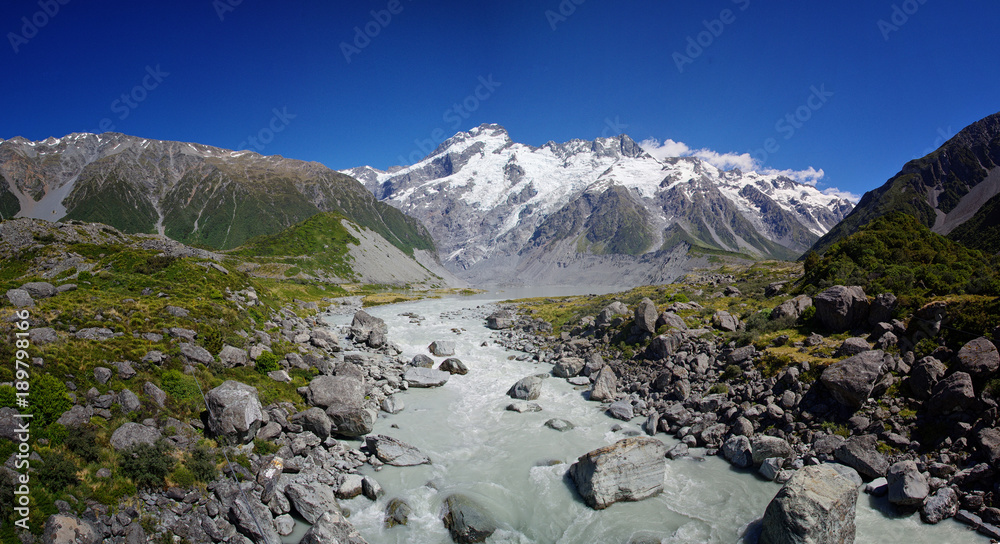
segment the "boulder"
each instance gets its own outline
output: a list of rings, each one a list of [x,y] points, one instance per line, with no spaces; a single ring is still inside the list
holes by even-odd
[[[647,351],[651,358],[656,359],[662,359],[667,358],[674,354],[687,338],[687,334],[683,331],[673,330],[662,335],[657,336],[651,341]]]
[[[517,400],[507,405],[505,410],[519,413],[532,412],[537,412],[542,411],[541,406],[537,403],[520,400]]]
[[[554,365],[552,372],[554,376],[562,378],[569,378],[574,377],[580,374],[587,363],[582,358],[574,357],[563,357]]]
[[[134,422],[126,422],[114,431],[110,439],[111,446],[116,450],[121,451],[140,443],[152,445],[156,443],[162,436],[159,430],[154,427],[150,427]]]
[[[996,466],[1000,460],[1000,429],[994,428],[985,428],[980,430],[976,436],[976,440],[979,453],[989,461],[991,465]]]
[[[758,466],[767,459],[772,458],[778,458],[787,459],[793,456],[795,452],[792,447],[786,440],[779,437],[764,435],[756,435],[751,440],[752,455],[753,465]]]
[[[79,518],[73,515],[60,513],[51,515],[46,521],[41,541],[45,544],[97,544],[103,540],[103,533],[89,521]]]
[[[727,332],[734,332],[738,329],[740,322],[738,318],[726,311],[720,310],[715,312],[712,318],[712,323],[715,328]]]
[[[976,398],[971,377],[967,372],[956,372],[937,383],[931,393],[931,398],[927,401],[926,406],[931,413],[944,414],[970,409],[976,405]]]
[[[450,533],[453,541],[460,544],[483,542],[496,531],[497,525],[484,508],[467,496],[459,494],[452,494],[445,499],[442,517],[442,521]]]
[[[488,328],[494,330],[508,329],[514,326],[515,320],[515,316],[511,311],[505,310],[499,310],[489,315],[486,319]]]
[[[927,400],[931,395],[934,388],[947,371],[947,367],[942,363],[933,357],[928,356],[923,358],[913,366],[910,372],[908,384],[911,391],[914,397],[919,400]]]
[[[816,314],[823,326],[835,332],[843,332],[867,323],[870,304],[861,286],[833,286],[818,294],[813,300],[813,304],[816,308]]]
[[[178,346],[181,353],[189,362],[207,365],[211,364],[214,360],[213,356],[204,348],[195,344],[189,343],[183,343]]]
[[[81,329],[74,334],[77,339],[86,340],[98,340],[96,341],[106,340],[114,337],[115,333],[111,329],[102,327],[92,327]]]
[[[50,327],[42,327],[40,328],[33,328],[29,330],[29,340],[36,345],[43,345],[52,343],[58,340],[58,335],[54,329]]]
[[[143,391],[145,395],[156,403],[161,408],[165,406],[167,395],[164,391],[159,388],[154,384],[150,382],[145,382],[143,386]]]
[[[893,313],[897,305],[897,297],[890,293],[883,293],[876,296],[872,302],[869,311],[868,322],[870,326],[875,326],[880,323],[886,323],[891,322]]]
[[[656,323],[658,318],[656,304],[648,298],[644,298],[638,303],[634,314],[635,324],[639,331],[651,334],[656,333]]]
[[[444,360],[441,364],[438,369],[442,371],[447,372],[452,375],[466,375],[469,371],[468,367],[458,358],[451,357]]]
[[[442,386],[447,382],[451,375],[447,372],[435,369],[412,367],[407,369],[403,377],[408,383],[410,387],[423,388],[429,388]]]
[[[615,318],[629,314],[628,313],[628,309],[626,305],[619,301],[615,301],[603,308],[596,318],[595,323],[598,327],[603,327],[609,325]]]
[[[615,402],[608,408],[607,412],[611,417],[625,421],[628,421],[634,418],[634,410],[631,401],[627,398]]]
[[[326,408],[332,406],[348,406],[359,407],[364,404],[365,391],[363,382],[351,376],[334,376],[325,375],[314,378],[308,385],[306,395],[307,402],[311,405]]]
[[[523,400],[535,400],[540,396],[543,380],[537,376],[528,376],[518,381],[507,391],[507,395],[514,399]]]
[[[115,363],[118,372],[119,378],[124,380],[128,380],[134,377],[137,373],[135,369],[132,366],[131,362],[127,361],[121,361]]]
[[[638,501],[655,495],[662,492],[666,467],[666,446],[659,440],[647,437],[631,437],[592,451],[580,457],[571,467],[569,473],[576,485],[578,491],[587,505],[598,510],[603,509],[618,501]]]
[[[605,366],[598,372],[593,384],[589,399],[597,402],[613,401],[617,396],[617,378],[613,370],[609,367]]]
[[[381,409],[390,414],[395,414],[401,412],[405,406],[403,401],[394,395],[390,395],[381,402]]]
[[[326,412],[332,424],[331,433],[347,437],[360,437],[369,434],[372,430],[378,413],[375,410],[363,407],[343,405],[333,405],[328,408]]]
[[[763,529],[759,539],[759,544],[781,544],[830,543],[853,544],[855,536],[855,509],[858,496],[858,488],[829,465],[814,465],[797,470],[768,505],[763,518]]]
[[[111,378],[113,373],[109,368],[103,367],[95,367],[93,372],[96,380],[103,385],[107,383]]]
[[[771,311],[770,318],[772,321],[783,317],[790,316],[797,319],[802,315],[805,309],[813,305],[812,298],[806,295],[799,295],[780,304]]]
[[[850,437],[834,451],[834,459],[856,470],[864,477],[869,480],[886,475],[889,465],[883,455],[877,451],[877,438],[873,435],[863,435]]]
[[[92,406],[74,405],[60,416],[56,422],[66,427],[77,427],[89,423],[94,414],[94,410]],[[14,440],[14,436],[10,436],[10,440]]]
[[[448,357],[455,354],[455,341],[447,341],[439,340],[431,343],[428,347],[429,350],[433,355],[443,357]]]
[[[141,408],[141,402],[137,395],[133,392],[131,390],[125,389],[118,396],[118,401],[121,407],[122,412],[127,414],[131,412],[138,412]]]
[[[256,388],[233,380],[228,380],[219,386],[209,391],[206,396],[207,402],[209,408],[208,429],[213,436],[224,436],[238,444],[246,444],[252,441],[263,423],[264,416],[263,411]]]
[[[890,503],[903,506],[921,505],[930,492],[927,480],[919,470],[915,462],[911,460],[904,460],[896,463],[889,467],[886,477],[888,485],[888,499]]]
[[[303,430],[311,432],[322,440],[328,438],[331,434],[332,423],[330,419],[322,408],[312,407],[296,414],[292,419],[292,421],[301,425]]]
[[[927,497],[923,502],[921,510],[921,517],[924,522],[931,524],[935,524],[945,519],[955,516],[959,508],[959,498],[955,490],[950,487],[943,487],[938,489],[935,493]]]
[[[9,289],[6,293],[6,297],[12,305],[18,308],[30,308],[35,306],[35,302],[27,291],[23,289]]]
[[[385,528],[391,528],[397,525],[406,525],[408,521],[408,517],[412,512],[412,508],[403,499],[397,498],[392,498],[386,506],[384,521]]]
[[[738,435],[729,437],[723,444],[722,449],[724,457],[733,465],[740,468],[749,468],[753,463],[753,456],[751,442],[746,436]]]
[[[351,335],[355,342],[367,344],[370,348],[379,348],[386,344],[388,329],[385,323],[382,319],[374,317],[363,310],[359,310],[354,316],[350,328]]]
[[[250,362],[248,351],[229,345],[224,345],[218,356],[219,361],[225,366],[229,368],[240,366],[247,366]]]
[[[545,426],[551,429],[561,432],[565,432],[571,430],[575,428],[574,424],[566,420],[558,418],[553,418],[545,421]]]
[[[658,316],[656,323],[656,328],[658,329],[663,326],[678,330],[686,330],[687,328],[686,324],[682,318],[676,314],[672,312],[665,311]]]
[[[432,358],[426,355],[422,354],[417,354],[410,360],[409,366],[420,368],[432,368],[436,362]]]
[[[275,528],[271,511],[257,499],[247,501],[241,497],[237,497],[233,502],[228,512],[228,520],[235,527],[237,531],[257,544],[281,544],[281,539]]]
[[[958,370],[968,373],[974,379],[984,378],[996,372],[1000,367],[1000,353],[995,345],[984,337],[979,337],[965,344],[958,352]]]
[[[871,347],[864,338],[856,337],[851,337],[844,340],[835,353],[835,357],[851,356],[859,354],[863,352],[871,350]]]
[[[316,523],[323,514],[330,512],[341,513],[333,488],[329,485],[313,480],[301,477],[293,480],[284,486],[284,492],[294,509],[308,522],[312,524]]]
[[[867,400],[882,373],[884,352],[877,350],[867,351],[830,365],[822,373],[821,380],[837,401],[853,410],[859,410]]]
[[[54,297],[57,293],[57,288],[50,283],[46,282],[29,282],[22,285],[21,289],[27,291],[30,296],[35,299]]]
[[[381,462],[394,466],[412,466],[431,463],[430,459],[415,447],[391,437],[381,435],[365,436],[365,442],[369,452],[376,456]]]

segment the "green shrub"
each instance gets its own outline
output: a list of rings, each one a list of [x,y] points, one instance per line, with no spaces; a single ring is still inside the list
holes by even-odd
[[[34,376],[31,384],[30,409],[36,419],[34,423],[46,426],[56,420],[63,413],[72,407],[65,384],[53,375],[49,374]]]
[[[204,446],[197,446],[191,453],[186,463],[188,467],[197,481],[206,482],[211,482],[217,477],[218,473],[216,462],[217,458],[216,454],[210,449]]]
[[[163,373],[161,380],[161,388],[169,395],[173,398],[182,402],[190,400],[200,400],[201,396],[199,388],[195,378],[193,376],[187,375],[178,370],[169,370]]]
[[[72,460],[60,453],[53,452],[46,456],[42,465],[38,471],[39,481],[52,490],[57,492],[63,490],[69,486],[77,484],[79,481],[76,475],[78,468]]]
[[[709,394],[728,394],[729,390],[729,386],[725,384],[714,384],[708,391]]]
[[[176,467],[174,471],[170,475],[169,479],[179,487],[184,488],[192,487],[196,483],[196,478],[193,472],[189,468],[184,465],[181,465]]]
[[[260,439],[254,439],[254,452],[263,456],[274,454],[281,448],[272,442]]]
[[[145,262],[138,264],[134,267],[134,272],[140,274],[151,275],[166,269],[178,259],[178,258],[164,255],[155,255],[147,258]]]
[[[258,358],[255,364],[255,368],[258,373],[266,375],[267,373],[281,369],[277,356],[273,353],[265,350]]]
[[[7,407],[12,408],[16,406],[16,389],[10,385],[2,385],[0,388],[0,408]]]
[[[810,305],[804,309],[800,317],[800,319],[802,322],[807,324],[811,322],[815,317],[817,310],[815,306]]]
[[[163,485],[166,476],[170,473],[174,466],[174,460],[169,454],[171,448],[168,442],[161,439],[154,445],[140,443],[122,451],[120,466],[123,474],[129,478],[140,488],[151,488]]]
[[[737,378],[742,376],[743,372],[741,368],[737,365],[733,364],[734,365],[728,365],[720,376],[720,379],[724,381],[729,381]]]

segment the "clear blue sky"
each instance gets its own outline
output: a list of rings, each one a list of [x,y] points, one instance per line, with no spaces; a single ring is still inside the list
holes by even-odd
[[[159,1],[7,0],[1,17],[4,109],[0,114],[0,137],[44,138],[104,128],[149,138],[198,142],[228,148],[246,147],[270,154],[317,161],[338,169],[367,164],[382,168],[415,158],[441,138],[486,122],[503,124],[515,140],[533,145],[626,132],[635,139],[675,140],[691,148],[739,154],[761,149],[773,137],[764,167],[780,169],[824,169],[821,185],[859,193],[880,185],[910,159],[925,152],[966,125],[1000,110],[1000,41],[995,37],[1000,5],[990,1],[894,0],[811,2],[784,0],[651,0],[612,2],[607,0],[465,1],[378,0],[353,2],[237,0]],[[277,129],[268,143],[250,143],[248,136],[269,136],[268,126]],[[356,41],[356,27],[376,36]],[[689,38],[704,45],[689,49]],[[827,93],[810,99],[814,88]]]

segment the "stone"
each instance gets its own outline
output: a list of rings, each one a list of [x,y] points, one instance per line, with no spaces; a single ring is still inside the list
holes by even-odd
[[[452,494],[445,499],[442,519],[444,524],[449,531],[454,542],[462,544],[483,542],[497,530],[496,522],[491,518],[483,507],[467,496],[459,494]]]
[[[123,361],[115,363],[118,373],[120,379],[124,380],[128,380],[134,377],[137,373],[130,361]]]
[[[60,513],[51,515],[46,521],[41,541],[45,544],[97,544],[103,540],[103,533],[91,522],[69,514]]]
[[[726,355],[727,364],[734,364],[738,365],[750,359],[756,352],[756,348],[752,345],[743,346],[735,349]]]
[[[571,466],[569,473],[585,503],[592,508],[599,510],[603,509],[618,501],[638,501],[655,495],[662,492],[666,467],[666,446],[659,440],[647,437],[630,437],[580,456],[576,463]]]
[[[937,414],[945,414],[969,409],[974,407],[977,402],[971,376],[967,373],[958,371],[938,382],[932,390],[931,397],[926,404],[928,411]]]
[[[426,355],[422,354],[416,354],[411,360],[409,364],[410,366],[418,368],[432,368],[436,362],[433,359]]]
[[[363,310],[359,310],[354,316],[350,328],[351,335],[355,342],[364,343],[372,348],[377,348],[381,347],[387,343],[387,338],[388,328],[383,320],[372,316]]]
[[[33,299],[27,291],[23,289],[9,289],[6,293],[6,297],[12,305],[18,308],[31,308],[35,306],[35,303]]]
[[[865,492],[875,497],[882,497],[888,494],[888,480],[884,476],[873,480],[865,486]]]
[[[515,316],[511,311],[505,310],[499,310],[489,315],[486,319],[487,323],[486,325],[489,329],[496,330],[508,329],[513,327],[515,322]]]
[[[769,458],[777,458],[788,459],[794,455],[794,451],[791,445],[784,439],[777,437],[762,435],[758,435],[751,438],[752,457],[753,463],[756,467]]]
[[[168,305],[163,308],[166,312],[175,317],[184,318],[189,317],[190,313],[188,310],[176,306]]]
[[[617,396],[617,378],[611,367],[604,366],[597,374],[592,387],[590,395],[590,400],[599,402],[614,401]]]
[[[631,420],[634,416],[634,412],[632,404],[630,400],[626,398],[615,402],[608,408],[607,413],[612,417],[625,421]]]
[[[291,504],[303,519],[312,524],[316,523],[323,514],[330,512],[340,513],[340,508],[332,487],[321,482],[305,478],[297,478],[285,485],[284,492]]]
[[[228,520],[236,529],[240,533],[256,544],[281,544],[281,539],[274,526],[272,512],[258,500],[247,501],[240,497],[234,500],[228,511]]]
[[[856,337],[851,337],[844,340],[837,350],[835,354],[836,357],[852,356],[872,349],[864,338]]]
[[[876,350],[861,353],[830,365],[822,372],[821,381],[837,401],[855,411],[861,408],[867,400],[882,373],[884,352]]]
[[[919,470],[915,462],[911,460],[905,460],[893,464],[889,469],[886,476],[888,484],[888,499],[890,503],[903,506],[920,505],[930,492],[927,480]]]
[[[739,435],[729,437],[723,444],[722,451],[725,458],[733,465],[740,468],[749,468],[753,463],[753,454],[750,440],[745,436]]]
[[[853,544],[856,532],[855,517],[858,488],[828,465],[807,466],[796,471],[766,508],[763,520],[763,529],[759,539],[759,544],[777,544],[834,543]]]
[[[184,339],[192,342],[197,335],[196,331],[189,329],[177,327],[173,327],[166,330],[171,338],[179,338]]]
[[[555,363],[552,372],[554,376],[562,378],[570,378],[579,375],[583,370],[586,364],[586,363],[582,358],[574,357],[563,357]]]
[[[364,403],[365,392],[363,382],[351,376],[338,376],[322,375],[312,379],[307,388],[306,399],[310,405],[325,408],[332,406],[346,406],[361,407]]]
[[[634,312],[635,325],[639,331],[651,334],[655,334],[657,328],[656,323],[658,318],[656,305],[650,298],[643,298],[638,304]]]
[[[619,301],[615,301],[604,307],[598,315],[595,321],[596,326],[600,327],[604,327],[612,323],[617,317],[627,315],[628,313],[628,309],[626,305]]]
[[[39,328],[33,328],[29,330],[28,337],[31,342],[36,345],[43,345],[52,343],[58,340],[58,335],[54,329],[50,327],[43,327]]]
[[[933,388],[947,372],[947,367],[942,363],[933,357],[928,356],[923,358],[913,366],[910,372],[908,381],[909,387],[914,397],[919,400],[926,400],[930,398]]]
[[[978,446],[978,450],[992,465],[996,466],[1000,460],[1000,429],[994,428],[984,428],[979,431],[976,437],[976,441]]]
[[[870,304],[862,288],[858,286],[833,286],[820,293],[813,298],[813,304],[816,308],[816,315],[824,327],[835,332],[843,332],[867,323]]]
[[[311,432],[323,441],[331,435],[332,424],[331,420],[323,409],[318,407],[313,407],[295,414],[292,421],[301,425],[303,430]]]
[[[682,318],[673,312],[665,311],[658,316],[656,323],[657,330],[661,327],[666,326],[671,329],[682,330],[686,330],[687,328],[686,324]]]
[[[761,464],[758,470],[758,474],[766,480],[770,481],[774,481],[781,470],[785,462],[784,458],[777,457],[775,458],[766,458]]]
[[[805,309],[813,305],[812,298],[806,295],[799,295],[780,304],[771,311],[770,319],[773,320],[788,316],[797,319],[802,315]]]
[[[521,413],[542,411],[542,407],[537,403],[520,400],[516,400],[506,406],[506,410]]]
[[[195,344],[189,343],[183,343],[178,347],[181,353],[189,362],[207,365],[211,364],[214,360],[213,356],[204,348]]]
[[[412,466],[431,463],[430,459],[415,447],[391,437],[380,435],[372,435],[364,437],[368,450],[382,462],[394,466]]]
[[[336,492],[337,497],[343,499],[350,499],[361,495],[363,491],[363,487],[364,477],[358,474],[345,474],[341,483]]]
[[[674,354],[687,338],[687,333],[683,331],[672,330],[664,334],[654,337],[647,350],[652,359],[664,359],[669,357]]]
[[[959,498],[955,490],[950,487],[942,487],[924,500],[921,509],[921,517],[924,522],[931,524],[935,524],[945,519],[955,516],[959,508]]]
[[[360,437],[368,434],[372,431],[377,415],[376,411],[368,408],[345,405],[334,405],[325,410],[332,424],[331,433],[352,438]]]
[[[284,536],[290,535],[294,531],[295,525],[295,520],[291,515],[287,514],[278,515],[274,520],[275,528],[279,535]]]
[[[875,297],[870,306],[868,320],[869,325],[873,327],[880,323],[889,323],[892,319],[892,315],[897,306],[897,297],[890,293],[882,293]]]
[[[78,427],[89,423],[94,414],[93,407],[89,406],[75,405],[61,415],[56,422],[66,427]],[[15,435],[0,435],[5,436],[11,440],[15,439]]]
[[[438,369],[442,371],[447,372],[452,375],[466,375],[469,371],[468,367],[458,358],[451,357],[444,360],[441,364]]]
[[[151,350],[145,355],[141,358],[141,362],[154,364],[157,365],[166,360],[167,356],[159,350]]]
[[[154,427],[150,427],[134,422],[126,422],[114,431],[110,439],[111,446],[117,451],[121,451],[140,443],[151,445],[155,444],[162,436],[159,430]]]
[[[250,363],[249,355],[247,351],[230,345],[224,345],[218,355],[219,360],[226,368],[233,368],[239,366],[248,366]]]
[[[431,343],[428,347],[429,350],[433,355],[441,357],[447,357],[455,355],[455,342],[448,340],[439,340]]]
[[[85,340],[91,340],[102,341],[115,337],[115,332],[108,328],[99,327],[83,328],[76,332],[74,336],[78,339]]]
[[[546,421],[545,426],[554,430],[561,432],[565,432],[573,429],[575,426],[574,424],[566,420],[558,418],[554,418]]]
[[[209,409],[208,430],[213,436],[224,436],[236,444],[246,444],[252,441],[263,423],[264,415],[256,388],[233,380],[228,380],[219,386],[209,391],[206,395],[207,404]]]
[[[383,400],[380,407],[382,410],[390,414],[396,414],[402,411],[405,407],[404,402],[399,398],[394,395],[391,395]]]
[[[740,323],[739,319],[726,311],[720,310],[715,312],[712,318],[712,323],[715,328],[725,332],[734,332],[738,330]]]
[[[408,383],[410,387],[423,388],[429,388],[442,386],[447,382],[451,375],[447,372],[435,369],[411,367],[405,372],[403,377]]]
[[[127,414],[131,412],[138,412],[141,408],[141,402],[137,395],[130,390],[124,389],[118,396],[118,401],[121,407],[122,412]]]
[[[514,399],[523,400],[535,400],[540,396],[543,380],[537,376],[528,376],[518,381],[507,391],[507,395]]]
[[[267,376],[272,380],[283,383],[288,383],[292,381],[291,377],[285,369],[267,372]]]
[[[984,337],[979,337],[965,344],[958,352],[958,369],[969,374],[974,379],[984,378],[997,372],[1000,367],[1000,353],[995,345]]]
[[[667,451],[666,456],[669,459],[674,460],[682,458],[688,456],[690,447],[684,442],[680,442],[669,450]]]
[[[35,299],[47,298],[55,296],[57,293],[57,289],[51,283],[43,282],[29,282],[22,285],[21,289],[27,291],[30,296]]]
[[[113,374],[111,369],[104,367],[95,367],[93,372],[96,380],[102,384],[106,384],[111,378]]]
[[[387,503],[385,513],[384,522],[385,528],[391,528],[397,525],[406,525],[408,521],[408,517],[412,513],[412,509],[405,500],[398,498],[393,498]]]
[[[870,480],[886,475],[889,465],[883,455],[876,450],[877,438],[873,435],[862,435],[849,438],[834,451],[834,458],[838,461],[857,470],[864,477]]]
[[[375,501],[385,493],[383,488],[375,479],[370,476],[364,476],[362,480],[362,494],[370,500]]]
[[[164,407],[166,402],[167,394],[151,382],[144,382],[143,389],[144,394],[160,407]]]

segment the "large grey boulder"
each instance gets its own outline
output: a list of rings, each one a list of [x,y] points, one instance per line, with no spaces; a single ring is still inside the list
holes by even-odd
[[[143,386],[143,393],[162,409],[165,405],[167,394],[153,383],[146,381]]]
[[[455,341],[446,340],[439,340],[431,343],[428,347],[429,350],[433,355],[443,357],[448,357],[455,354]]]
[[[468,367],[458,358],[451,357],[444,360],[439,367],[438,370],[446,372],[453,375],[466,375],[469,371]]]
[[[366,436],[365,442],[368,450],[384,463],[395,466],[412,466],[431,463],[430,459],[413,446],[394,438],[382,435]]]
[[[609,325],[615,318],[629,314],[628,313],[628,309],[626,305],[620,301],[614,301],[601,310],[595,320],[595,324],[599,327],[603,327]]]
[[[675,353],[678,349],[688,338],[687,334],[681,330],[672,330],[664,334],[654,337],[646,351],[653,359],[664,359],[669,357]]]
[[[656,306],[654,302],[648,298],[644,298],[638,304],[635,310],[635,324],[639,331],[654,334],[656,331],[656,324],[658,316]]]
[[[564,378],[569,378],[574,377],[580,374],[587,363],[582,358],[574,357],[563,357],[554,365],[552,373],[557,377]]]
[[[959,371],[938,382],[932,390],[931,397],[926,404],[928,411],[938,414],[945,414],[969,409],[974,407],[977,403],[975,392],[971,376],[967,373]]]
[[[984,337],[979,337],[965,344],[958,352],[958,370],[968,373],[974,379],[984,378],[996,372],[1000,367],[1000,353],[995,345]]]
[[[793,456],[795,452],[791,445],[783,438],[765,435],[756,435],[751,440],[753,465],[757,466],[761,465],[766,459],[775,458],[787,459]]]
[[[827,465],[813,465],[796,471],[768,505],[763,518],[763,530],[759,539],[759,544],[853,544],[856,532],[855,517],[858,488],[849,480],[840,475],[835,469]]]
[[[942,487],[924,500],[921,510],[921,517],[924,522],[931,524],[935,524],[947,518],[953,517],[957,514],[959,507],[959,499],[955,490],[950,487]]]
[[[723,444],[722,449],[724,457],[733,465],[740,468],[749,468],[753,463],[753,453],[750,440],[746,436],[738,435],[729,437]]]
[[[580,456],[570,468],[569,474],[575,483],[578,491],[587,505],[598,510],[603,509],[618,501],[638,501],[655,495],[662,492],[666,467],[666,446],[659,440],[647,437],[630,437]]]
[[[302,426],[303,430],[311,432],[323,441],[331,435],[332,422],[323,409],[318,407],[312,407],[296,414],[292,419],[292,421]]]
[[[412,509],[408,503],[404,500],[399,498],[394,498],[388,501],[385,511],[384,522],[385,528],[391,528],[397,525],[406,525],[410,514],[412,514]]]
[[[252,441],[263,422],[264,416],[263,411],[256,388],[233,380],[228,380],[219,386],[209,391],[206,396],[209,409],[208,429],[213,436],[225,436],[236,444],[246,444]]]
[[[863,352],[828,366],[821,375],[821,380],[837,401],[854,410],[860,409],[867,400],[882,373],[884,352],[877,350]]]
[[[289,501],[302,518],[311,524],[315,524],[324,513],[331,512],[340,513],[340,508],[335,495],[334,489],[329,485],[304,477],[299,477],[284,486],[284,492]]]
[[[892,315],[897,306],[897,297],[890,293],[883,293],[876,296],[872,302],[869,310],[868,323],[873,327],[880,323],[889,323],[892,319]]]
[[[50,283],[46,282],[29,282],[22,285],[21,289],[27,291],[32,298],[36,299],[54,297],[57,293],[57,288]]]
[[[298,544],[367,544],[355,528],[338,512],[325,512],[303,536]]]
[[[41,541],[45,544],[96,544],[102,541],[103,536],[100,530],[88,521],[69,514],[60,513],[51,515],[46,521]]]
[[[947,367],[941,362],[933,357],[927,356],[918,361],[911,369],[908,381],[909,387],[914,397],[919,400],[927,400],[931,395],[934,387],[947,372]]]
[[[315,378],[310,382],[306,391],[306,399],[309,404],[323,408],[327,408],[331,406],[350,406],[359,407],[364,404],[365,391],[363,382],[352,376],[337,376],[323,375]]]
[[[116,450],[120,451],[140,443],[152,445],[162,436],[159,430],[154,427],[150,427],[134,422],[126,422],[113,432],[110,441],[111,446]]]
[[[632,404],[628,398],[625,398],[615,402],[608,408],[607,412],[611,417],[625,421],[629,421],[634,418],[634,412]]]
[[[243,535],[256,544],[281,544],[281,538],[274,526],[274,521],[271,511],[257,499],[244,500],[243,496],[237,496],[228,511],[228,521]]]
[[[886,476],[888,487],[888,499],[890,503],[905,506],[921,505],[930,492],[927,480],[919,470],[915,462],[910,459],[893,464],[889,469]]]
[[[403,377],[408,383],[410,387],[423,388],[430,388],[442,386],[447,382],[451,375],[450,373],[436,369],[412,367],[406,370]]]
[[[799,295],[780,304],[771,311],[770,319],[773,320],[788,316],[797,319],[802,315],[805,309],[813,305],[812,298],[806,295]]]
[[[349,437],[360,437],[368,434],[372,431],[377,415],[376,411],[368,408],[344,405],[335,405],[329,407],[326,412],[332,424],[331,432],[338,435]]]
[[[489,315],[486,319],[488,328],[494,330],[508,329],[514,326],[515,320],[515,316],[511,311],[505,310],[499,310]]]
[[[597,402],[614,401],[617,396],[617,378],[613,370],[608,366],[604,366],[597,374],[592,387],[589,399]]]
[[[385,323],[382,319],[374,317],[363,310],[359,310],[354,316],[350,328],[351,335],[355,342],[364,343],[373,348],[379,348],[386,344],[388,329]]]
[[[137,395],[133,392],[131,390],[125,389],[118,396],[118,401],[121,407],[122,412],[127,414],[131,412],[138,412],[141,408],[141,402]]]
[[[869,302],[861,286],[833,286],[820,293],[813,298],[813,304],[816,308],[816,314],[825,328],[837,332],[843,332],[867,323],[869,308]]]
[[[734,332],[738,329],[740,322],[738,318],[723,310],[720,310],[715,312],[712,318],[712,323],[715,328],[727,332]]]
[[[57,423],[67,427],[78,427],[83,425],[89,423],[94,414],[94,410],[92,406],[74,405],[57,419]]]
[[[240,366],[245,366],[249,365],[250,361],[249,355],[247,351],[230,345],[224,345],[218,356],[219,361],[225,366],[229,368]]]
[[[656,324],[657,329],[662,326],[666,326],[669,328],[679,330],[686,330],[687,326],[683,319],[673,312],[665,311],[660,314],[657,319]]]
[[[483,542],[496,531],[497,527],[495,522],[489,515],[484,508],[467,496],[459,494],[452,494],[445,499],[442,521],[449,530],[453,541],[460,544]]]
[[[58,335],[54,329],[50,327],[41,327],[39,328],[33,328],[28,331],[30,341],[36,345],[43,345],[55,342],[58,340]]]
[[[14,306],[20,308],[29,308],[35,306],[35,302],[27,291],[23,289],[10,289],[6,292],[6,296],[9,302]]]
[[[410,360],[409,366],[420,368],[432,368],[436,362],[432,358],[424,354],[417,354]]]
[[[528,376],[518,381],[507,391],[507,395],[514,399],[523,400],[536,400],[540,395],[543,381],[541,377],[535,376]]]
[[[200,363],[206,365],[211,364],[214,360],[213,356],[204,348],[195,344],[189,343],[182,343],[179,347],[181,354],[189,361],[195,363]]]
[[[837,461],[855,469],[864,477],[869,480],[885,476],[889,466],[884,456],[877,451],[877,438],[873,435],[862,435],[849,438],[834,451],[834,457]]]

